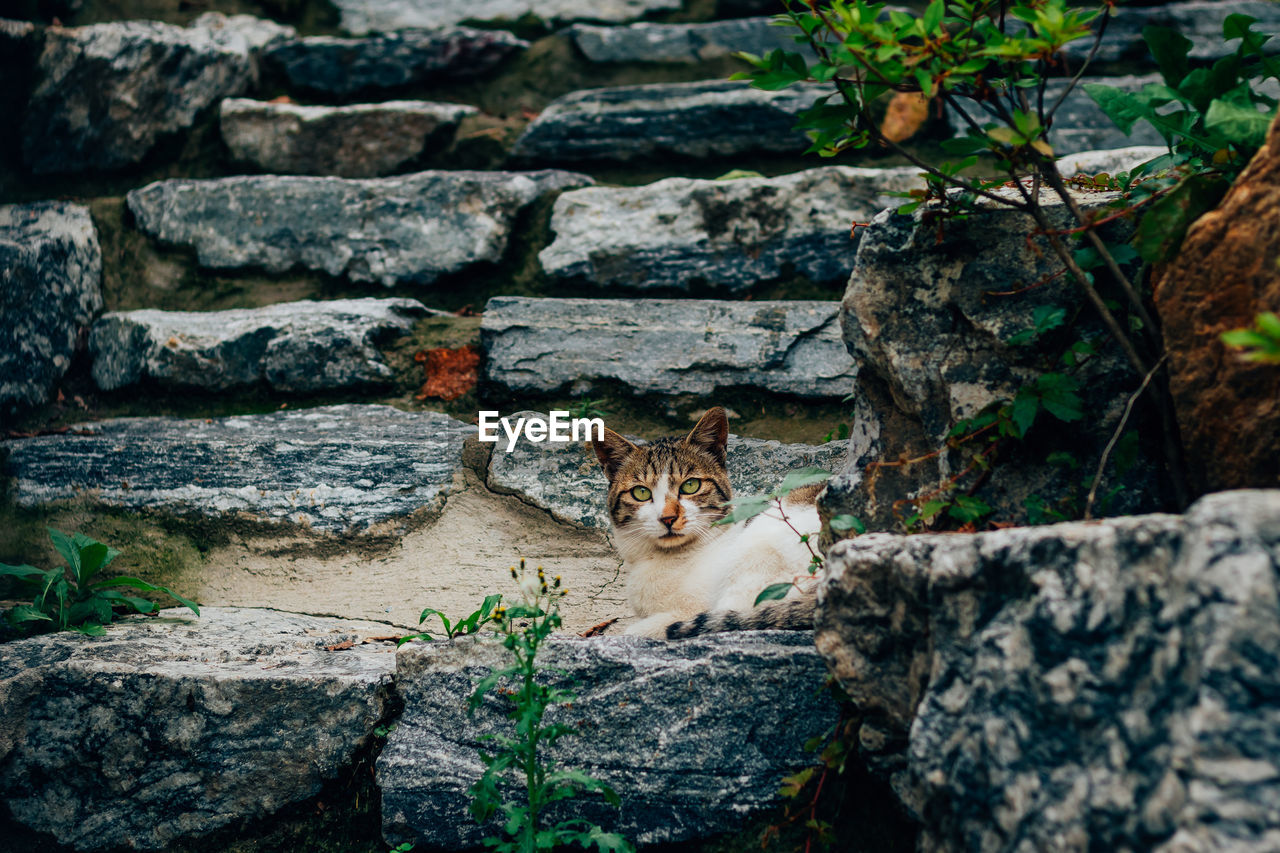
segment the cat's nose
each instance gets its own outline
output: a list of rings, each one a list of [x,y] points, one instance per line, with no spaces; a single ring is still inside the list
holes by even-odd
[[[678,520],[678,515],[674,514],[669,515],[660,516],[660,521],[669,528]]]

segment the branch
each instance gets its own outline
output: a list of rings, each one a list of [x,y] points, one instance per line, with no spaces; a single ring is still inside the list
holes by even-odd
[[[1092,518],[1092,511],[1098,489],[1101,482],[1106,464],[1110,455],[1122,434],[1136,402],[1168,358],[1167,352],[1156,363],[1144,377],[1138,389],[1129,397],[1119,423],[1104,450],[1097,467],[1088,496],[1083,517],[1084,521]]]

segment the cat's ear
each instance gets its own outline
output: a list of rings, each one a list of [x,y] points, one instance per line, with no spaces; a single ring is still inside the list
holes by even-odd
[[[609,480],[613,480],[617,472],[625,462],[638,448],[624,437],[607,428],[603,428],[603,439],[592,442],[594,450]]]
[[[725,410],[718,406],[710,409],[701,418],[685,440],[688,445],[703,450],[713,456],[721,466],[725,465],[728,434],[728,424]]]

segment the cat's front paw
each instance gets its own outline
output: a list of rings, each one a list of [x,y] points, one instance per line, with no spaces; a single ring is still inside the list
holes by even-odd
[[[656,639],[667,639],[666,627],[673,622],[677,621],[673,614],[665,613],[659,613],[640,619],[627,626],[624,632],[626,635],[650,637]]]

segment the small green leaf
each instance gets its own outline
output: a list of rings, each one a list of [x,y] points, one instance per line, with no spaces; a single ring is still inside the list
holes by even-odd
[[[764,602],[781,599],[785,597],[794,585],[790,582],[772,584],[760,592],[754,601],[753,606],[757,606]]]
[[[863,535],[866,531],[865,524],[858,518],[852,515],[846,514],[834,516],[829,522],[832,529],[842,533],[852,529],[858,535]]]
[[[772,497],[784,497],[794,490],[811,485],[825,482],[831,478],[831,472],[817,467],[806,467],[806,468],[789,472],[779,487],[772,493]]]
[[[773,499],[768,496],[748,496],[732,500],[730,504],[733,508],[729,514],[713,524],[724,525],[744,521],[762,513],[774,505]]]

